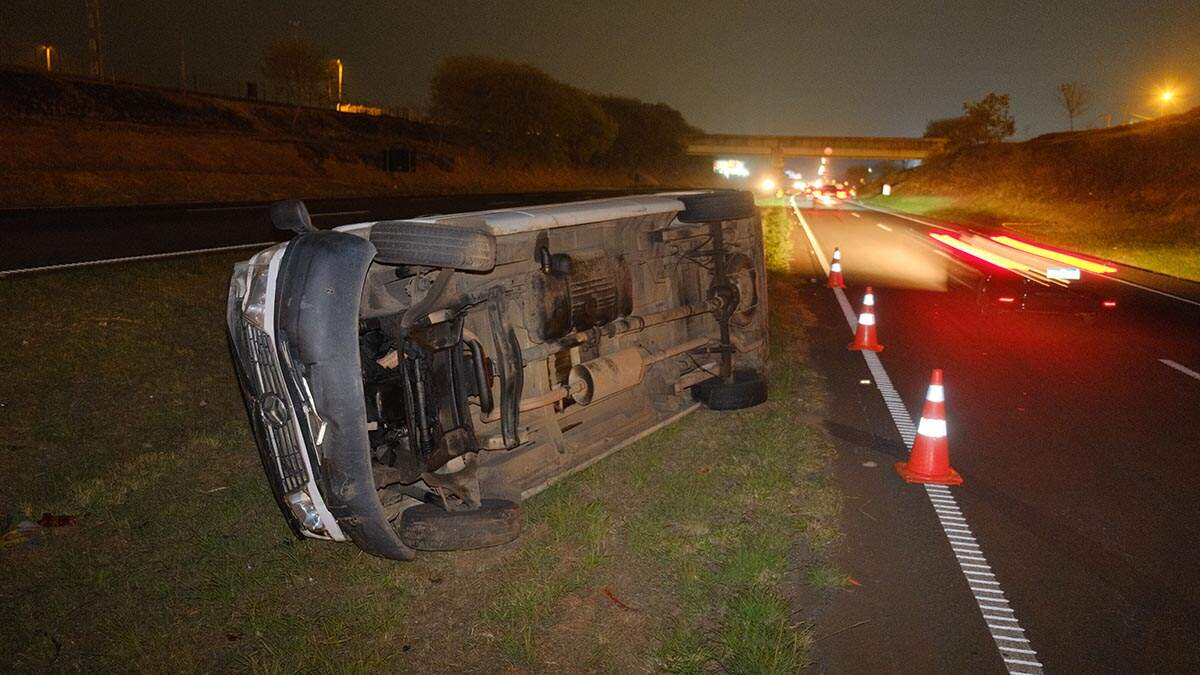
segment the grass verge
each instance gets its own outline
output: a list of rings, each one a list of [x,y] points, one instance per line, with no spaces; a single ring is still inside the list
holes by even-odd
[[[820,430],[807,422],[823,408],[821,382],[794,355],[803,352],[801,314],[786,276],[772,274],[773,347],[770,402],[753,410],[723,414],[699,412],[563,482],[527,503],[527,532],[514,544],[482,551],[423,555],[408,565],[379,560],[342,546],[295,541],[278,516],[258,466],[226,354],[222,323],[225,283],[235,255],[212,255],[8,279],[0,284],[6,320],[0,330],[0,367],[8,376],[0,387],[0,471],[9,478],[0,488],[0,509],[21,519],[45,512],[77,514],[80,523],[0,548],[0,662],[8,670],[179,670],[464,672],[629,671],[791,673],[806,663],[810,634],[793,619],[799,583],[829,583],[822,568],[800,569],[804,551],[821,551],[834,540],[839,496],[823,475],[831,448]]]

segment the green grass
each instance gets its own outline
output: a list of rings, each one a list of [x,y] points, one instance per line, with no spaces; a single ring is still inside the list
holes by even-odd
[[[762,220],[765,255],[765,265],[768,270],[775,273],[784,274],[788,272],[793,250],[791,236],[791,223],[785,208],[768,208],[763,210]]]
[[[823,477],[831,447],[807,421],[823,407],[821,380],[793,355],[803,352],[802,310],[787,278],[772,276],[771,400],[756,409],[733,413],[698,412],[576,475],[526,503],[526,532],[510,546],[453,554],[423,554],[407,565],[373,558],[349,546],[295,541],[283,524],[261,474],[226,351],[222,320],[225,288],[234,255],[215,255],[0,280],[6,322],[0,328],[0,444],[0,510],[35,519],[42,511],[79,514],[79,526],[50,531],[35,544],[0,548],[0,663],[8,670],[192,670],[426,672],[609,670],[791,672],[806,663],[809,632],[793,623],[797,550],[822,550],[836,539],[837,492]]]
[[[833,566],[820,564],[812,566],[806,571],[805,577],[808,584],[814,588],[826,590],[835,590],[848,588],[851,584],[849,575],[843,571]]]

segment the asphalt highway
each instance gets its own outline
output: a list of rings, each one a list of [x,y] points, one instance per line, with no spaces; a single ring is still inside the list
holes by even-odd
[[[282,241],[290,234],[273,229],[268,216],[269,202],[165,205],[153,206],[0,210],[0,274],[50,267],[245,246]],[[360,222],[599,198],[631,193],[639,190],[612,191],[596,190],[588,191],[466,195],[433,195],[311,200],[305,201],[318,229]]]
[[[1200,285],[1136,270],[1120,270],[1120,281],[1089,274],[1072,285],[1118,304],[1089,321],[1074,315],[1013,312],[982,313],[975,292],[958,282],[986,272],[988,265],[939,250],[927,233],[957,229],[953,224],[922,222],[851,206],[832,209],[801,209],[792,233],[795,275],[820,280],[797,288],[814,310],[812,357],[834,392],[834,409],[826,423],[841,449],[836,471],[847,492],[846,539],[838,560],[858,585],[834,598],[818,630],[818,665],[829,672],[920,672],[1039,671],[1001,658],[965,581],[922,488],[904,483],[891,467],[907,453],[861,356],[845,349],[852,333],[824,279],[811,238],[827,257],[835,246],[842,250],[848,297],[857,313],[865,284],[874,285],[881,363],[915,421],[919,418],[932,367],[944,368],[951,462],[966,482],[952,491],[1029,643],[1046,672],[1200,672],[1200,465]]]

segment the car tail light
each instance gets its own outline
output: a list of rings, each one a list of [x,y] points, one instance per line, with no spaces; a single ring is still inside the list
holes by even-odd
[[[1117,303],[1115,300],[1105,300],[1101,303],[1104,308],[1111,309],[1116,307]]]
[[[1004,296],[997,298],[998,302],[1005,303],[1011,303],[1015,302],[1015,298],[1013,297]]]

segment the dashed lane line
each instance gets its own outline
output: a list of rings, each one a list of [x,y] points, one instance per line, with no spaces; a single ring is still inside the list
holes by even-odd
[[[1008,672],[1012,675],[1037,675],[1045,671],[1027,638],[999,583],[950,489],[942,485],[925,484],[924,488],[957,562]],[[862,351],[862,355],[882,395],[885,404],[907,448],[911,451],[916,436],[916,427],[875,351]],[[837,288],[834,293],[852,332],[857,329],[857,319],[843,289]],[[792,206],[813,248],[823,261],[824,257],[816,238],[793,199]]]

